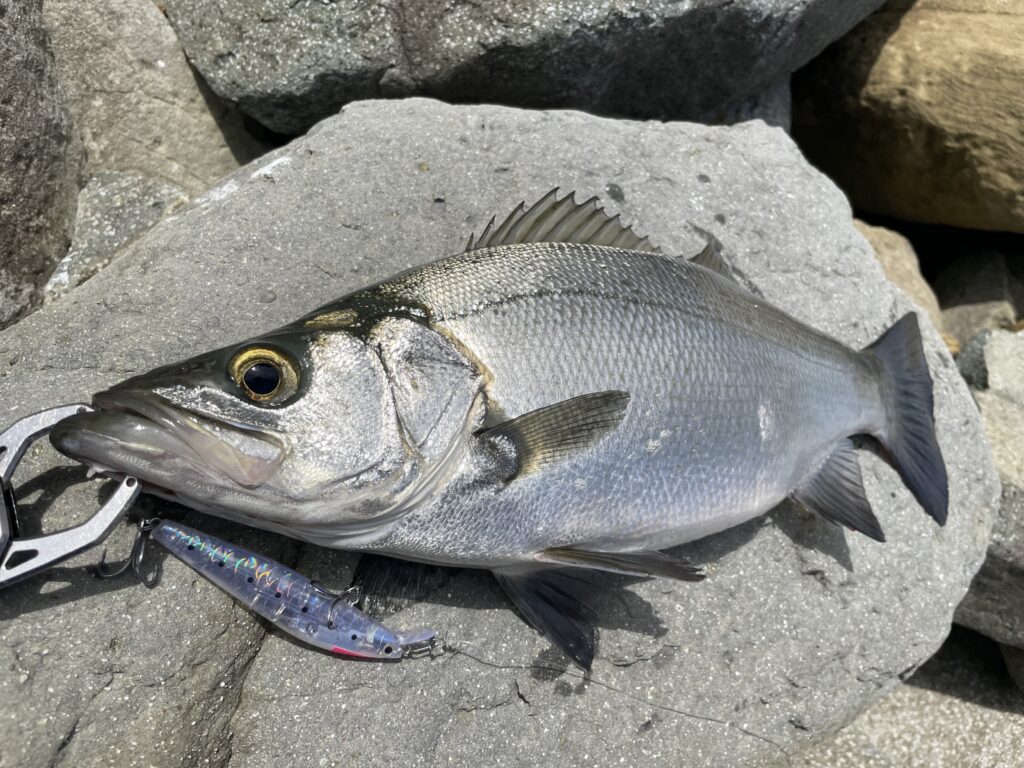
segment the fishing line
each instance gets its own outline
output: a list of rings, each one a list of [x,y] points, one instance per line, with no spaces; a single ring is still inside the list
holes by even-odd
[[[637,702],[656,709],[692,719],[726,726],[734,729],[745,735],[770,745],[782,753],[788,766],[792,766],[792,756],[784,747],[770,738],[750,730],[739,724],[709,716],[701,715],[658,703],[632,694],[586,674],[581,674],[573,670],[534,664],[523,665],[494,662],[477,656],[464,649],[451,644],[445,639],[444,646],[446,653],[450,651],[452,657],[462,655],[482,665],[501,670],[534,670],[552,672],[581,680],[586,684],[591,683]]]

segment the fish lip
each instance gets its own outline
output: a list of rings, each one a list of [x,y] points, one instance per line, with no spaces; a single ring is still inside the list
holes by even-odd
[[[136,454],[144,454],[147,450],[157,450],[185,462],[214,482],[229,480],[243,487],[254,487],[266,481],[284,459],[285,448],[280,441],[259,428],[242,426],[206,413],[194,413],[178,406],[150,390],[114,388],[97,394],[93,398],[94,412],[81,417],[87,420],[91,414],[98,417],[122,414],[142,430],[153,429],[157,438],[133,447]],[[270,447],[277,456],[267,459],[248,454],[221,438],[211,426],[248,435]],[[93,430],[100,440],[107,439],[123,451],[132,452],[127,442],[102,431]],[[89,457],[99,465],[104,465],[104,457]],[[122,471],[123,467],[103,467],[114,472]],[[152,457],[140,456],[141,460],[154,461]]]

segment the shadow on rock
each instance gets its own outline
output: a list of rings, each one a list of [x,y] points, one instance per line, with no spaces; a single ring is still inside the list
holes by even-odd
[[[974,631],[955,625],[941,649],[905,682],[909,685],[933,691],[994,710],[1024,715],[1024,691],[1018,688],[1009,675],[996,642]]]
[[[845,531],[841,527],[826,520],[795,502],[786,501],[774,508],[768,515],[778,528],[796,545],[801,548],[814,550],[831,558],[849,572],[854,570]]]

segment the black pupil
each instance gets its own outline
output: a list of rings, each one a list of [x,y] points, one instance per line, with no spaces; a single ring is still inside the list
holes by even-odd
[[[243,381],[247,389],[256,395],[268,395],[276,390],[280,382],[280,372],[276,365],[265,362],[260,362],[249,367],[243,375]]]

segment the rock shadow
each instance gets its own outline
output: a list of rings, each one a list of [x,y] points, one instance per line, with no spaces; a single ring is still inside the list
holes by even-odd
[[[969,629],[954,625],[949,636],[938,652],[922,666],[907,680],[906,684],[954,697],[988,709],[1024,715],[1024,693],[1009,676],[997,642]]]

